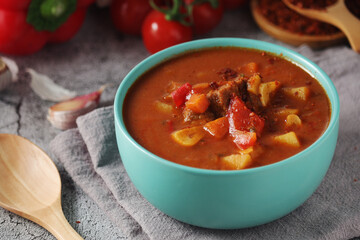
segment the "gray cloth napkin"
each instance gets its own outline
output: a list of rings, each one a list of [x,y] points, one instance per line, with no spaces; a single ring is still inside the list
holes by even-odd
[[[77,119],[78,128],[69,130],[61,133],[51,142],[50,147],[54,154],[63,165],[73,179],[104,211],[129,239],[182,239],[186,240],[197,239],[321,239],[347,239],[360,236],[360,128],[359,124],[360,112],[360,56],[344,46],[321,51],[315,51],[303,46],[296,50],[320,65],[329,75],[335,84],[340,96],[341,106],[340,129],[338,142],[334,158],[328,172],[320,186],[312,196],[300,207],[285,217],[264,225],[247,229],[231,230],[214,230],[201,228],[182,223],[167,216],[155,208],[140,195],[131,182],[124,168],[117,148],[114,129],[113,107],[101,108]]]

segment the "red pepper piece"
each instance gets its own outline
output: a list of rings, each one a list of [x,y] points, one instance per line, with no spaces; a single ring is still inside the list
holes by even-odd
[[[233,136],[233,141],[239,149],[243,150],[248,148],[254,145],[255,144],[257,139],[256,134],[255,132],[250,132],[238,130],[236,130],[231,132],[232,138]]]
[[[192,88],[191,84],[187,83],[185,83],[185,84],[181,86],[177,89],[172,92],[171,94],[174,102],[177,107],[178,107],[182,106],[185,102],[186,101],[186,97],[191,90]]]
[[[254,132],[260,135],[263,130],[264,126],[264,119],[263,119],[246,107],[245,103],[237,96],[235,96],[235,97],[231,99],[227,114],[227,115],[229,122],[229,127],[230,133],[233,131],[238,130],[250,132]]]
[[[231,99],[227,114],[227,116],[229,123],[229,134],[233,137],[233,141],[237,146],[241,150],[245,149],[254,145],[257,139],[257,135],[260,135],[263,130],[264,126],[264,119],[263,119],[246,107],[245,103],[244,103],[239,97],[235,96]]]

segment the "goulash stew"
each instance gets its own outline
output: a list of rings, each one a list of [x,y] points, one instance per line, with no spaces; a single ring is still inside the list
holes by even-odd
[[[317,140],[327,127],[330,117],[330,104],[325,91],[315,79],[300,67],[281,57],[265,52],[233,47],[218,47],[187,53],[158,65],[140,77],[126,95],[123,113],[126,127],[134,139],[147,150],[169,161],[198,168],[222,170],[236,170],[261,166],[277,162],[301,151]]]

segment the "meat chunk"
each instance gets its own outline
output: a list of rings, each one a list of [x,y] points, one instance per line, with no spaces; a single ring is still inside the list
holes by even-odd
[[[227,81],[231,79],[236,78],[238,75],[239,74],[235,71],[229,68],[225,68],[218,72],[218,73],[221,77],[222,79]]]
[[[252,93],[249,93],[248,100],[246,103],[246,104],[248,108],[253,110],[256,113],[262,112],[263,111],[263,107],[261,102],[259,96]]]
[[[235,95],[241,97],[242,99],[247,97],[246,83],[245,79],[240,77],[241,78],[236,78],[235,80],[227,82],[216,89],[212,90],[207,93],[207,97],[210,103],[210,107],[209,107],[216,117],[220,117],[225,116],[231,99],[233,95]]]

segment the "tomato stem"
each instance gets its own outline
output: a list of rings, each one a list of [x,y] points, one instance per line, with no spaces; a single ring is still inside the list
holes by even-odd
[[[173,0],[173,6],[170,12],[170,14],[167,14],[166,17],[167,20],[174,20],[178,17],[177,16],[179,13],[181,5],[181,1],[179,0]]]
[[[176,21],[186,26],[190,26],[191,24],[190,22],[186,20],[189,16],[188,15],[188,11],[184,14],[185,13],[181,13],[181,8],[183,5],[183,1],[181,0],[172,0],[173,3],[171,8],[170,9],[166,8],[162,8],[156,5],[154,1],[155,0],[150,0],[150,4],[152,8],[164,14],[165,15],[165,19],[169,21]]]

